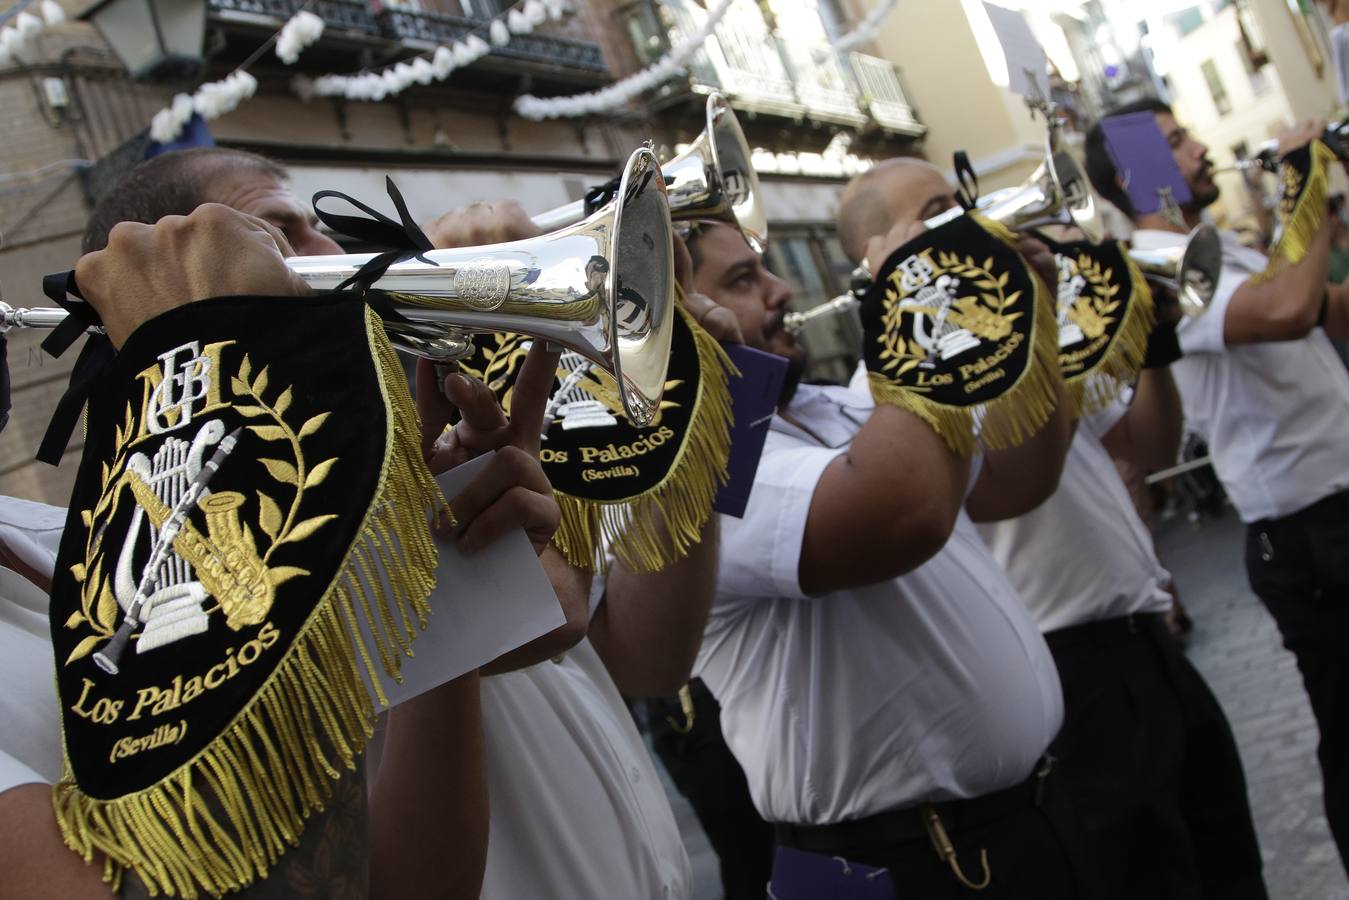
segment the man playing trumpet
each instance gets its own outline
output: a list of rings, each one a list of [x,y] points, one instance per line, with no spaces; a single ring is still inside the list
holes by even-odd
[[[1273,268],[1265,255],[1241,245],[1233,232],[1222,233],[1222,271],[1216,293],[1201,316],[1180,323],[1179,337],[1184,356],[1173,367],[1189,424],[1207,440],[1216,472],[1247,529],[1245,556],[1250,585],[1274,617],[1287,647],[1295,655],[1321,732],[1319,755],[1324,777],[1327,819],[1343,860],[1349,857],[1349,679],[1343,649],[1349,641],[1349,552],[1349,462],[1349,377],[1328,338],[1349,338],[1349,288],[1326,282],[1333,224],[1324,209],[1299,261]],[[1177,122],[1169,107],[1153,99],[1115,110],[1115,115],[1152,111],[1194,200],[1181,208],[1182,222],[1158,213],[1137,214],[1124,191],[1099,125],[1090,132],[1087,145],[1088,167],[1095,189],[1134,220],[1133,245],[1146,250],[1182,244],[1187,230],[1200,222],[1203,209],[1219,197],[1206,147]],[[1285,134],[1278,147],[1281,156],[1299,151],[1324,132],[1321,123],[1308,122]]]

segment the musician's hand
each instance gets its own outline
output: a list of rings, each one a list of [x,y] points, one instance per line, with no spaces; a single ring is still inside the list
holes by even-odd
[[[864,254],[872,280],[874,280],[885,261],[895,250],[913,240],[927,230],[923,222],[902,222],[894,225],[886,235],[876,235],[867,240],[864,249]]]
[[[294,253],[283,234],[269,223],[219,204],[202,204],[187,216],[166,216],[152,226],[126,221],[111,228],[106,249],[84,255],[75,266],[76,280],[87,301],[100,314],[113,346],[120,348],[130,334],[143,323],[167,311],[206,298],[233,295],[299,296],[310,292],[305,283],[285,266],[284,258]]]
[[[543,233],[530,219],[521,206],[515,200],[503,200],[490,203],[478,202],[461,209],[451,211],[421,226],[435,248],[439,249],[485,245],[526,239]]]
[[[1054,255],[1047,245],[1034,237],[1022,234],[1018,236],[1016,247],[1019,254],[1029,263],[1033,270],[1044,282],[1050,291],[1051,300],[1056,295],[1059,275],[1058,265]]]
[[[443,539],[454,540],[461,552],[470,553],[480,550],[518,527],[524,530],[537,554],[541,554],[549,545],[560,522],[560,509],[552,493],[551,485],[543,471],[536,455],[532,455],[516,446],[507,444],[498,449],[493,459],[449,502],[457,521],[456,525],[437,529]]]
[[[1277,153],[1280,157],[1307,144],[1313,139],[1321,137],[1325,130],[1326,124],[1323,119],[1311,119],[1303,122],[1283,132],[1279,137]]]

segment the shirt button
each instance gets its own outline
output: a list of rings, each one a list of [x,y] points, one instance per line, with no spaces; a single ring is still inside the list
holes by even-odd
[[[631,781],[634,783],[639,783],[641,779],[641,773],[639,768],[634,765],[630,769],[629,773]]]

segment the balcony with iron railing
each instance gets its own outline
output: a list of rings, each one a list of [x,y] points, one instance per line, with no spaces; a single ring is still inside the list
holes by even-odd
[[[396,57],[401,51],[424,52],[443,44],[450,44],[474,31],[481,33],[488,20],[431,9],[431,4],[386,4],[381,8],[370,0],[310,0],[309,9],[323,18],[327,27],[321,42],[337,40],[383,43],[386,57]],[[608,69],[597,42],[551,33],[548,27],[530,33],[514,35],[506,46],[493,46],[491,54],[478,65],[486,71],[512,66],[518,70],[522,62],[530,73],[560,75],[566,81],[593,85],[608,79]],[[275,29],[305,6],[305,0],[209,0],[212,19],[221,26]]]
[[[838,53],[829,43],[795,40],[771,31],[753,2],[736,4],[686,64],[688,90],[700,93],[712,88],[727,94],[736,106],[755,112],[864,129],[875,124],[881,131],[905,137],[919,137],[926,132],[905,96],[894,64],[859,52]],[[635,0],[619,10],[640,63],[647,64],[701,29],[707,12],[685,0]],[[667,85],[667,94],[681,85]]]

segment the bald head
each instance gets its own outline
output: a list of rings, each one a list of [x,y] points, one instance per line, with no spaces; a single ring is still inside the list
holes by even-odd
[[[872,237],[887,234],[895,224],[925,220],[956,205],[954,192],[939,169],[924,160],[908,157],[897,157],[882,161],[852,180],[844,190],[840,205],[838,228],[839,238],[845,253],[855,264],[863,258],[867,241]]]

